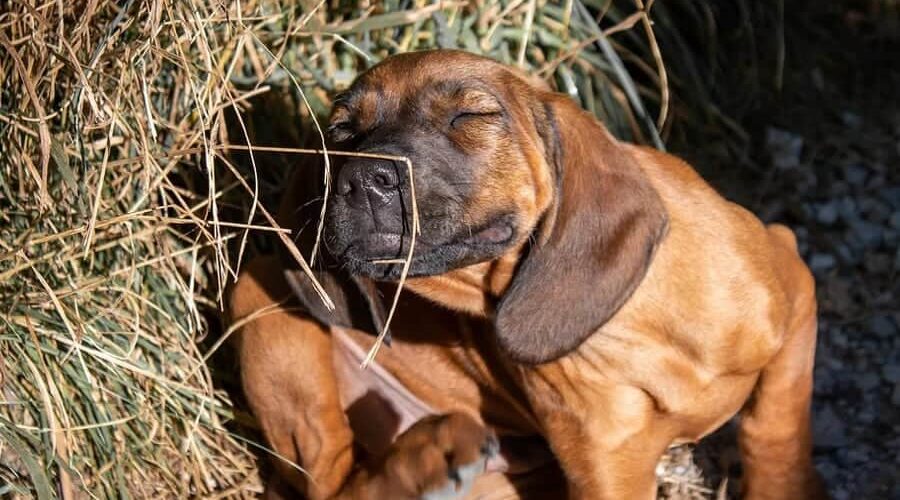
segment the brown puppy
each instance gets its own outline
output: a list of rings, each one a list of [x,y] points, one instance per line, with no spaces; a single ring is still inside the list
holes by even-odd
[[[335,164],[324,234],[327,257],[316,274],[338,306],[329,312],[288,259],[259,259],[248,266],[231,294],[231,317],[243,320],[240,350],[243,388],[272,448],[306,472],[277,460],[282,479],[311,498],[443,498],[488,492],[497,496],[563,497],[553,478],[562,478],[570,497],[593,499],[653,498],[656,491],[654,468],[662,452],[674,442],[698,440],[739,412],[744,494],[749,498],[801,499],[824,496],[812,465],[809,421],[816,325],[814,284],[788,228],[763,224],[747,211],[721,198],[685,162],[660,152],[618,142],[596,120],[567,98],[492,60],[454,50],[397,55],[370,69],[335,103],[329,132],[335,148],[404,156],[411,159],[422,231],[416,240],[409,281],[392,323],[393,345],[379,353],[378,366],[360,372],[358,364],[384,320],[384,310],[402,266],[383,262],[405,256],[410,244],[410,190],[404,163],[356,157]],[[281,220],[298,232],[302,248],[310,248],[321,203],[321,171],[307,167],[284,198]],[[501,442],[501,457],[495,457],[494,437],[484,426],[494,429]],[[545,454],[529,437],[543,438],[553,455]],[[273,309],[272,305],[288,298],[295,303]],[[489,473],[472,482],[488,461]]]

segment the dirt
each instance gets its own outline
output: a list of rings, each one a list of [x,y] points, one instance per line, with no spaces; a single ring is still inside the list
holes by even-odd
[[[770,83],[767,95],[759,96],[759,105],[738,121],[750,135],[745,148],[737,153],[720,139],[698,144],[696,136],[673,146],[674,151],[689,158],[727,196],[751,208],[767,222],[784,222],[797,232],[802,254],[816,276],[819,307],[819,328],[816,360],[814,402],[815,463],[835,500],[900,498],[900,275],[900,35],[896,2],[821,2],[828,6],[795,5],[786,11],[786,56],[781,89]],[[718,433],[685,460],[685,449],[674,450],[660,470],[666,498],[714,498],[727,490],[732,497],[739,490],[739,470],[732,427]]]

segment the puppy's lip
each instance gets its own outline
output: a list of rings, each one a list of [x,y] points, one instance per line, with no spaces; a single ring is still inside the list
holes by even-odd
[[[371,261],[389,259],[396,257],[401,250],[401,245],[403,236],[399,233],[385,232],[371,232],[363,237],[352,245],[358,249],[365,256],[363,260]]]
[[[466,244],[478,246],[494,246],[503,245],[509,242],[515,235],[514,215],[506,215],[494,219],[487,224],[476,229],[469,237],[464,240]]]
[[[490,225],[475,234],[469,239],[470,242],[478,244],[503,244],[510,240],[514,232],[512,226],[508,224]]]

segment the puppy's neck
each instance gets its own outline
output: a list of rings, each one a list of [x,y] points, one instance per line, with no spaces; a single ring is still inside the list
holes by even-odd
[[[451,309],[483,317],[492,315],[498,301],[510,284],[521,252],[521,246],[494,260],[473,265],[455,270],[436,276],[409,278],[406,286],[415,293]]]

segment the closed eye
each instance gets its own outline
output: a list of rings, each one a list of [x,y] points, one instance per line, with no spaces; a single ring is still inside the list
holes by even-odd
[[[347,120],[343,122],[334,123],[329,126],[327,130],[333,141],[338,142],[343,142],[352,138],[355,134],[353,124]]]
[[[474,119],[492,117],[501,115],[501,111],[462,111],[454,115],[450,123],[451,128],[457,128]]]

